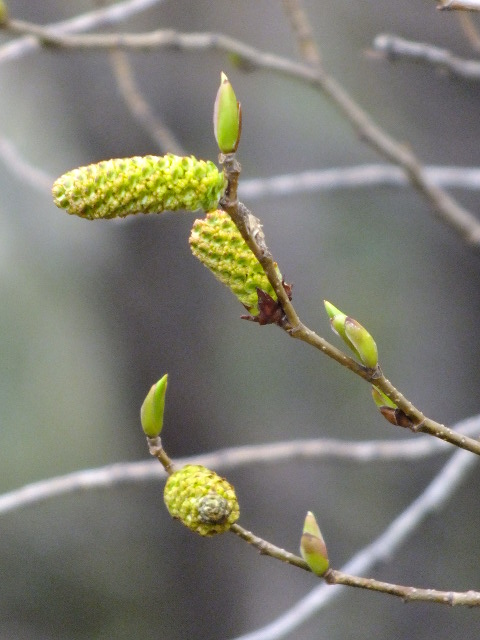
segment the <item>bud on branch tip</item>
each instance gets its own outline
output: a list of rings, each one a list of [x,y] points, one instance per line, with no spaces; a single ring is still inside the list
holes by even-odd
[[[235,152],[239,143],[241,132],[241,107],[237,100],[234,90],[226,75],[222,71],[221,76],[221,82],[215,99],[213,120],[214,128],[214,134],[219,148],[222,153],[226,154]]]
[[[168,378],[168,374],[165,374],[160,380],[151,387],[142,405],[140,412],[141,422],[143,430],[146,436],[152,438],[158,437],[162,431],[165,405],[165,400]]]

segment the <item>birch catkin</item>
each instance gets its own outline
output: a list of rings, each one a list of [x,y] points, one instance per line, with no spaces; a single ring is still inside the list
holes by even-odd
[[[52,191],[54,202],[58,207],[63,208],[70,214],[90,219],[124,217],[131,214],[181,210],[195,211],[201,209],[208,212],[216,208],[224,187],[224,178],[212,161],[201,161],[193,157],[182,157],[169,154],[161,157],[155,156],[136,157],[108,160],[75,169],[64,174],[55,181]]]

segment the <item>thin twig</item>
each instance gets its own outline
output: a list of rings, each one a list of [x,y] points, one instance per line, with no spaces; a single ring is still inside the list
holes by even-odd
[[[322,576],[329,585],[342,585],[370,590],[399,597],[406,602],[417,601],[430,602],[452,606],[458,605],[469,606],[480,606],[480,593],[472,590],[465,592],[442,591],[440,590],[399,585],[364,577],[352,575],[338,570],[330,569]],[[242,527],[238,523],[231,526],[230,531],[254,547],[262,554],[310,572],[308,564],[301,558],[259,537]]]
[[[81,32],[96,28],[112,25],[126,20],[131,16],[137,14],[165,1],[163,0],[125,0],[104,8],[99,9],[76,16],[70,19],[46,25],[44,29],[64,34]],[[28,35],[0,47],[0,62],[12,61],[41,48],[42,44],[37,38]],[[13,21],[8,19],[6,24],[0,26],[5,27]]]
[[[464,33],[467,38],[470,45],[476,52],[480,52],[480,34],[477,27],[474,23],[471,15],[462,11],[457,14],[461,26]]]
[[[117,49],[110,52],[110,58],[111,64],[120,93],[133,116],[159,147],[160,152],[165,153],[169,152],[181,156],[186,155],[186,151],[173,133],[154,111],[141,92],[135,80],[132,68],[126,52]]]
[[[480,61],[463,59],[456,56],[446,49],[425,43],[412,41],[390,34],[378,34],[373,42],[373,49],[394,59],[399,58],[403,58],[427,63],[434,66],[448,71],[462,78],[470,80],[480,80]]]
[[[389,186],[404,187],[410,184],[403,169],[392,165],[378,164],[366,164],[349,167],[340,167],[306,171],[268,177],[242,180],[238,188],[242,198],[252,200],[268,197],[276,197],[294,195],[301,193]],[[50,175],[26,160],[12,142],[4,137],[0,136],[0,157],[8,170],[32,187],[48,193],[56,176]],[[480,167],[438,166],[425,166],[425,173],[433,183],[439,186],[469,190],[480,190]]]
[[[260,463],[265,464],[279,463],[291,460],[318,460],[341,459],[347,461],[366,463],[377,461],[402,460],[415,460],[445,452],[446,445],[441,441],[424,436],[405,441],[387,440],[379,440],[360,442],[329,439],[299,440],[264,444],[248,445],[223,449],[187,458],[176,459],[175,464],[180,467],[186,464],[200,464],[218,471],[238,468]],[[167,476],[164,471],[155,461],[141,461],[139,462],[118,463],[94,469],[83,470],[29,484],[0,496],[0,515],[64,495],[86,490],[95,490],[163,479]],[[480,433],[480,416],[474,416],[455,424],[456,431],[472,435]]]
[[[455,493],[467,474],[475,465],[477,458],[463,451],[456,451],[449,460],[421,494],[400,514],[390,524],[380,536],[357,553],[341,570],[344,573],[358,576],[370,570],[380,562],[392,559],[399,548],[414,532],[429,515],[439,511]],[[234,640],[278,640],[287,636],[345,592],[343,586],[338,585],[320,584],[287,611],[266,626],[236,638]],[[450,592],[445,592],[448,598]]]
[[[480,0],[436,0],[440,2],[439,6],[437,8],[440,10],[446,10],[469,11],[480,11]]]
[[[304,324],[300,319],[288,295],[281,277],[277,269],[277,264],[267,246],[259,220],[241,203],[237,199],[237,187],[241,168],[233,153],[226,156],[221,156],[220,160],[223,164],[227,186],[224,196],[220,201],[220,207],[229,214],[236,225],[245,241],[261,265],[274,290],[285,317],[281,325],[287,334],[314,347],[363,379],[373,384],[386,394],[411,421],[409,428],[415,432],[424,432],[480,456],[480,441],[465,436],[427,417],[418,409],[384,376],[379,367],[372,369],[365,367],[335,347]]]
[[[53,181],[52,177],[41,169],[34,166],[30,163],[24,160],[14,145],[7,139],[0,135],[0,156],[4,163],[11,173],[15,174],[20,180],[27,182],[30,186],[40,190],[50,192]]]
[[[419,588],[393,584],[369,578],[365,578],[346,574],[340,571],[330,570],[325,577],[326,581],[330,584],[339,584],[371,590],[399,597],[405,602],[411,602],[415,601],[430,602],[452,606],[460,605],[472,607],[475,606],[480,606],[480,593],[472,590],[465,592],[443,591],[433,589]]]
[[[177,464],[170,458],[164,449],[160,437],[156,436],[157,437],[147,437],[147,442],[149,449],[150,454],[156,458],[160,463],[167,474],[167,475],[171,475],[179,468]]]
[[[310,47],[301,49],[305,58],[314,63],[320,77],[323,77],[322,86],[324,92],[330,83],[331,95],[338,107],[343,107],[344,112],[353,124],[357,117],[357,123],[363,126],[363,134],[370,130],[372,143],[382,140],[382,144],[387,141],[387,136],[373,124],[366,113],[360,113],[360,109],[333,78],[327,76],[322,69],[319,51],[314,42],[307,14],[304,9],[302,0],[285,0],[284,4],[290,16],[294,31],[302,44],[308,43]],[[480,442],[456,433],[442,425],[427,418],[408,401],[383,375],[378,376],[378,371],[356,370],[343,358],[341,363],[362,377],[373,382],[413,421],[412,430],[425,432],[480,455]],[[272,272],[273,259],[268,251],[263,257],[264,262],[257,256],[285,311],[290,326],[285,327],[291,336],[305,341],[320,349],[326,354],[338,361],[337,354],[331,351],[331,345],[315,334],[300,322],[289,300],[287,309],[284,304],[285,295],[282,283],[273,282],[267,268]],[[412,183],[421,176],[423,170],[412,155],[415,166],[415,175],[410,171],[410,178]],[[234,204],[232,208],[234,215],[238,213],[237,209]],[[398,144],[390,138],[389,145]],[[399,148],[394,152],[403,154],[403,150]],[[226,176],[228,181],[228,167],[226,167]],[[303,34],[307,40],[300,39]],[[279,280],[277,274],[275,280]]]
[[[243,180],[239,185],[239,193],[243,199],[251,200],[264,197],[281,197],[311,192],[389,186],[408,186],[409,182],[404,171],[396,166],[380,164],[368,164],[350,167],[313,170],[269,177]],[[480,190],[480,167],[456,167],[426,166],[424,170],[429,179],[436,185],[450,188],[459,188],[469,190]]]
[[[230,531],[257,549],[262,555],[266,555],[297,567],[307,571],[311,571],[310,570],[306,562],[301,558],[257,536],[250,531],[246,530],[237,523],[235,523],[230,527]]]
[[[315,66],[321,63],[320,53],[314,38],[312,26],[305,11],[301,0],[283,0],[283,6],[286,14],[290,21],[293,32],[296,38],[301,56],[306,62]]]
[[[258,67],[266,69],[306,82],[326,95],[349,122],[360,138],[366,142],[380,154],[393,163],[403,168],[412,184],[430,203],[436,216],[454,230],[466,242],[476,247],[480,247],[480,221],[467,210],[455,201],[450,195],[431,181],[414,153],[406,146],[400,143],[376,125],[369,115],[356,103],[339,83],[318,66],[314,68],[254,48],[224,35],[211,33],[183,34],[170,30],[153,32],[146,34],[117,34],[74,36],[64,36],[35,25],[10,21],[6,28],[23,32],[29,31],[44,42],[64,47],[107,48],[122,48],[145,49],[163,47],[182,49],[187,51],[214,49],[236,54],[240,59]]]

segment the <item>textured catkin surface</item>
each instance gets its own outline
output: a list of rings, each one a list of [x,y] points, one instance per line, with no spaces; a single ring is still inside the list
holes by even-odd
[[[209,213],[204,219],[199,219],[194,222],[189,241],[192,252],[206,267],[210,269],[217,279],[229,287],[250,313],[254,314],[258,313],[258,299],[257,288],[261,289],[267,293],[276,301],[276,295],[261,266],[256,258],[245,242],[240,233],[228,214],[220,210]]]
[[[200,465],[187,465],[170,475],[166,483],[164,493],[164,499],[168,510],[172,517],[177,518],[191,530],[204,536],[209,536],[227,531],[230,527],[239,517],[239,506],[234,489],[229,482],[212,471]]]
[[[181,210],[195,211],[201,209],[207,212],[215,209],[224,187],[224,178],[213,162],[200,160],[192,156],[184,157],[168,154],[164,156],[151,156],[124,158],[108,160],[75,169],[64,174],[55,181],[52,190],[54,202],[58,207],[63,208],[70,214],[90,219],[124,217],[131,214]]]

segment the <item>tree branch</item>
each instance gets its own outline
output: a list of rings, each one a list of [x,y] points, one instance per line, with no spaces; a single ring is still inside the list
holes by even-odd
[[[463,12],[458,12],[458,16],[459,22],[464,33],[470,45],[476,52],[480,52],[480,34],[472,18],[471,14]]]
[[[218,471],[248,466],[254,464],[278,463],[296,459],[304,460],[340,459],[363,463],[375,461],[404,460],[416,460],[446,452],[446,443],[425,436],[405,441],[389,440],[379,440],[360,442],[329,439],[310,439],[234,447],[186,458],[176,459],[174,464],[181,466],[188,464],[200,464]],[[166,475],[162,467],[152,460],[139,462],[119,463],[94,469],[83,470],[29,484],[0,496],[0,515],[64,495],[81,491],[111,488],[126,484],[164,479]],[[480,415],[462,420],[454,427],[461,433],[472,435],[480,433]]]
[[[389,186],[404,187],[409,185],[409,181],[404,171],[396,166],[381,164],[367,164],[349,167],[320,169],[261,178],[243,180],[239,185],[239,192],[242,198],[252,200],[274,196],[279,197],[312,192]],[[0,158],[4,162],[6,169],[33,188],[49,193],[55,177],[35,166],[23,158],[13,143],[0,135]],[[480,190],[480,167],[438,166],[427,166],[423,169],[431,181],[439,186],[469,190]]]
[[[41,169],[36,167],[27,161],[23,159],[18,150],[9,140],[0,135],[0,157],[8,170],[22,181],[26,182],[33,188],[50,193],[54,178]]]
[[[470,11],[480,11],[480,0],[435,0],[440,3],[437,8],[440,10],[447,10]]]
[[[125,52],[117,49],[110,52],[110,60],[120,94],[134,118],[158,146],[161,153],[172,153],[181,156],[186,155],[186,151],[173,133],[155,112],[140,91],[135,80],[131,65]]]
[[[457,451],[430,483],[422,494],[415,499],[386,529],[379,537],[360,551],[340,570],[344,573],[358,575],[369,571],[378,563],[392,558],[399,548],[430,514],[436,512],[444,506],[456,491],[466,476],[473,468],[478,459],[463,451]],[[328,604],[336,599],[344,591],[341,585],[320,584],[286,612],[267,625],[252,632],[235,638],[235,640],[278,640],[287,636],[316,614]],[[465,592],[465,598],[470,593],[476,604],[478,592]],[[450,592],[444,592],[446,598],[450,599]]]
[[[80,32],[111,25],[127,20],[130,16],[135,15],[157,4],[161,4],[165,0],[125,0],[110,6],[92,11],[72,18],[47,25],[40,28],[48,31],[66,34]],[[0,47],[0,63],[20,58],[41,48],[42,42],[34,36],[28,35]],[[14,22],[8,18],[6,23],[0,25],[3,29]],[[26,23],[18,22],[25,25]]]
[[[480,61],[463,59],[452,54],[449,50],[425,43],[410,41],[394,35],[388,34],[378,34],[373,42],[373,48],[374,50],[394,59],[399,58],[405,58],[416,61],[424,62],[436,67],[444,69],[464,79],[473,80],[480,80]]]
[[[47,44],[73,48],[121,48],[144,49],[166,47],[187,50],[198,50],[215,49],[239,56],[240,59],[260,68],[267,69],[306,82],[327,96],[349,122],[360,138],[388,160],[404,169],[409,178],[411,184],[432,205],[435,215],[454,230],[464,241],[476,247],[480,247],[480,221],[467,210],[456,202],[450,195],[431,181],[415,154],[407,147],[397,141],[378,126],[333,77],[329,76],[320,66],[312,67],[297,63],[273,54],[264,52],[221,34],[205,33],[182,34],[171,30],[151,32],[147,34],[116,34],[75,36],[61,35],[40,27],[16,21],[8,21],[4,27],[19,32],[29,32]],[[0,50],[0,63],[2,58]]]
[[[422,431],[480,456],[480,441],[468,437],[458,433],[446,426],[428,418],[407,399],[383,374],[379,366],[374,369],[367,368],[335,347],[322,337],[302,323],[290,299],[281,276],[277,269],[277,264],[267,246],[260,222],[245,206],[237,200],[237,188],[241,168],[233,153],[220,157],[227,185],[225,192],[219,203],[220,207],[229,214],[239,230],[243,238],[259,262],[275,292],[278,301],[284,313],[283,322],[277,322],[287,333],[291,337],[309,344],[385,393],[400,410],[410,419],[411,423],[408,427],[414,432]]]
[[[296,38],[301,56],[307,63],[315,66],[320,64],[321,59],[319,50],[314,38],[312,26],[303,6],[302,0],[283,0],[283,6],[286,14],[290,21],[293,32]]]
[[[409,181],[404,171],[397,166],[378,164],[369,164],[350,167],[334,168],[307,171],[263,178],[247,179],[242,181],[239,186],[239,192],[242,198],[251,200],[264,197],[277,197],[311,192],[389,186],[405,187],[409,185]],[[438,186],[470,190],[480,190],[480,167],[458,167],[426,166],[424,170],[429,179]]]

